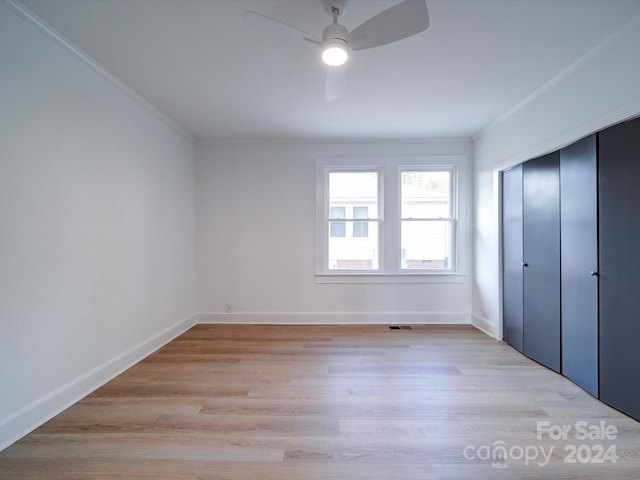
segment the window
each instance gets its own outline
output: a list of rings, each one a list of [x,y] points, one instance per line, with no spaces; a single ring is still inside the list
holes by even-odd
[[[348,171],[327,171],[328,191],[328,206],[329,216],[326,221],[329,234],[327,249],[327,269],[332,270],[377,270],[379,265],[378,224],[380,220],[377,217],[379,193],[379,172],[375,170],[362,170]]]
[[[451,274],[459,272],[459,253],[460,231],[458,227],[459,204],[458,191],[460,179],[458,166],[464,164],[465,157],[452,155],[437,157],[375,158],[322,158],[317,160],[317,227],[316,270],[317,276],[334,275],[345,277],[355,274],[361,279],[367,276],[405,276],[416,279],[416,275]]]
[[[451,170],[405,170],[400,172],[401,210],[400,226],[401,244],[401,268],[410,270],[421,269],[449,269],[451,257],[451,233],[452,229],[451,194]]]

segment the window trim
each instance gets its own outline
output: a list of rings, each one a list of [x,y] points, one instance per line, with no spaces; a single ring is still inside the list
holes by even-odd
[[[466,175],[468,155],[463,153],[451,154],[342,156],[320,156],[316,158],[316,264],[315,279],[316,283],[460,283],[465,282],[468,253],[467,236],[469,208],[466,189]],[[328,192],[328,173],[332,171],[369,171],[379,168],[379,217],[382,222],[379,234],[379,270],[328,270],[328,241],[324,235],[328,235],[325,209],[329,203],[326,199]],[[401,210],[400,171],[417,171],[426,170],[451,170],[451,225],[452,229],[451,254],[452,258],[450,269],[402,269],[400,244]]]
[[[399,253],[401,256],[402,234],[402,222],[412,220],[402,218],[402,189],[401,180],[403,172],[426,172],[433,171],[437,172],[448,171],[450,175],[449,182],[449,217],[441,220],[449,221],[451,238],[450,251],[450,267],[445,269],[405,269],[400,265],[401,272],[411,272],[417,274],[458,273],[458,257],[457,253],[458,247],[457,224],[458,226],[458,166],[452,164],[448,165],[434,164],[432,165],[399,165],[397,169],[398,188],[397,209],[397,229],[400,246]],[[439,221],[434,218],[428,219],[413,219],[416,221]]]
[[[336,275],[346,275],[356,273],[372,274],[373,273],[378,274],[383,271],[384,257],[383,229],[385,224],[384,215],[384,169],[379,165],[373,165],[369,162],[362,164],[354,164],[326,165],[323,169],[322,177],[323,183],[316,191],[320,190],[321,194],[321,199],[322,219],[316,218],[316,222],[318,228],[318,219],[322,225],[321,230],[323,233],[322,239],[316,239],[323,243],[323,257],[320,261],[316,253],[316,273]],[[378,255],[377,262],[378,268],[369,270],[328,269],[329,249],[329,241],[328,243],[329,227],[330,203],[328,195],[329,177],[330,173],[339,172],[347,173],[368,172],[377,172],[377,218],[369,220],[378,222]],[[349,222],[353,223],[356,219],[345,219],[345,222]],[[318,196],[316,202],[318,210]],[[316,245],[316,252],[319,250]]]

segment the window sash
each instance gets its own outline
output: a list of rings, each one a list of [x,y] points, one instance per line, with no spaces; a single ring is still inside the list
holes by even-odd
[[[400,167],[398,176],[399,192],[400,197],[399,202],[399,215],[401,220],[407,220],[412,219],[421,220],[434,219],[432,220],[445,219],[452,219],[454,210],[456,194],[455,181],[455,167],[427,166],[412,167]],[[417,195],[412,197],[408,194],[409,187],[414,187],[414,193],[421,188],[403,183],[404,175],[413,173],[418,174],[425,173],[443,174],[446,173],[448,177],[448,181],[446,185],[446,191],[439,197],[430,196],[426,194],[428,192],[433,196],[434,190],[426,189],[424,197]],[[431,203],[432,210],[437,210],[438,206],[444,204],[447,208],[435,215],[423,215],[423,213]],[[412,204],[416,206],[413,210],[417,212],[415,215],[406,214],[411,211]],[[422,202],[424,208],[419,208]],[[405,196],[405,187],[408,193]]]
[[[400,220],[400,243],[401,271],[431,271],[438,270],[451,271],[453,267],[453,241],[455,237],[454,220],[441,218],[435,219],[421,219],[409,218]]]
[[[399,188],[399,200],[400,270],[413,272],[452,271],[455,267],[454,248],[455,238],[454,209],[457,193],[455,187],[455,167],[427,166],[408,166],[399,168],[398,180]]]
[[[369,235],[365,237],[359,237],[355,235],[346,235],[346,237],[329,237],[327,241],[326,269],[330,271],[335,272],[376,271],[380,270],[380,234],[382,221],[374,219],[370,219],[365,221]],[[363,223],[363,220],[348,219],[343,222],[348,225],[347,232],[353,232],[353,227],[359,223]]]
[[[381,247],[380,240],[383,234],[382,228],[382,199],[383,169],[378,166],[349,166],[348,168],[336,167],[326,167],[324,175],[324,194],[325,230],[329,235],[325,235],[324,270],[334,272],[374,271],[379,272],[381,267]],[[375,186],[368,184],[362,186],[363,195],[350,195],[351,191],[348,187],[349,174],[375,174]],[[344,225],[345,235],[340,237],[331,235],[332,230],[339,224]],[[362,208],[367,208],[367,218],[355,218],[361,216]],[[336,175],[336,185],[331,184],[332,174]],[[337,217],[339,208],[344,208],[342,216]],[[337,184],[340,180],[347,181],[347,186]],[[340,174],[346,174],[341,179]]]

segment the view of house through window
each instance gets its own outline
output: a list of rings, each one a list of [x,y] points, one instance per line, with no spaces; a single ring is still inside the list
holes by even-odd
[[[328,269],[333,270],[377,270],[379,266],[379,245],[378,238],[379,226],[378,209],[378,190],[379,180],[377,171],[335,171],[329,173],[328,178],[329,183],[328,254]]]
[[[450,269],[452,216],[451,211],[451,171],[402,171],[400,176],[401,180],[401,269]]]

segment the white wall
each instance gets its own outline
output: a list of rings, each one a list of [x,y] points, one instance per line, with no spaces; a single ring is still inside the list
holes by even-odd
[[[455,154],[467,156],[462,175],[470,168],[470,141],[409,143],[389,142],[376,143],[358,142],[311,143],[283,142],[205,144],[197,147],[197,234],[198,302],[201,322],[308,323],[375,322],[388,323],[440,322],[469,323],[471,308],[470,275],[463,275],[453,278],[459,283],[399,284],[318,284],[315,278],[315,219],[316,157],[330,155],[349,156]],[[467,184],[460,187],[463,192],[462,212],[470,210]],[[470,262],[464,251],[462,270],[469,274]],[[465,215],[462,223],[470,227],[469,215]],[[466,239],[465,251],[470,251],[470,240]],[[232,305],[232,313],[226,313],[226,305]]]
[[[499,170],[537,156],[556,150],[605,127],[640,114],[640,62],[637,57],[640,44],[640,17],[634,17],[620,30],[549,82],[494,124],[474,138],[474,250],[473,323],[501,339],[499,215]]]
[[[193,143],[106,77],[0,1],[0,449],[193,324],[195,308],[194,238],[195,224],[195,154]]]

